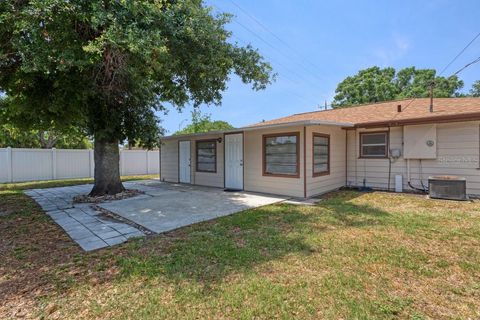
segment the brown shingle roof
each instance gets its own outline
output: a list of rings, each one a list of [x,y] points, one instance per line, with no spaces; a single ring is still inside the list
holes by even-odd
[[[480,98],[434,98],[434,112],[429,112],[430,98],[421,98],[416,100],[409,99],[392,101],[354,106],[345,108],[296,114],[290,116],[254,124],[253,126],[262,126],[304,121],[328,121],[342,123],[349,123],[356,126],[390,125],[423,122],[448,121],[475,120],[480,118]],[[402,112],[397,112],[397,106],[401,104]]]

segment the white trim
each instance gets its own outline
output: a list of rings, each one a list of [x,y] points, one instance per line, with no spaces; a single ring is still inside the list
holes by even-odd
[[[201,133],[197,133],[182,135],[174,135],[162,137],[159,139],[162,140],[179,139],[196,136],[220,135],[230,133],[235,133],[241,131],[250,131],[266,129],[273,128],[278,128],[296,126],[326,125],[327,126],[355,127],[352,123],[346,123],[327,121],[308,120],[304,121],[300,121],[284,123],[275,124],[259,125],[243,127],[221,131],[214,131]]]

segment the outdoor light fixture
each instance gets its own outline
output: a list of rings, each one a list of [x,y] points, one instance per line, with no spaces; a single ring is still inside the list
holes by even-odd
[[[222,139],[220,136],[217,140],[218,143],[222,143]]]

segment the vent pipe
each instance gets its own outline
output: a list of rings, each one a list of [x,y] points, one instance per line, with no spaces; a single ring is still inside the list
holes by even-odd
[[[402,107],[399,103],[399,105],[397,105],[397,112],[402,112]]]

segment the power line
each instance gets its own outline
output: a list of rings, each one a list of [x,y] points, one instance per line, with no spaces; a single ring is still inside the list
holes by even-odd
[[[443,74],[448,68],[449,67],[456,61],[457,58],[461,56],[474,41],[480,36],[480,31],[462,50],[448,63],[440,73],[439,76]]]
[[[478,58],[467,64],[452,75],[452,76],[456,76],[457,75],[464,70],[474,64],[480,62],[480,57],[478,57]]]
[[[262,42],[278,53],[280,54],[287,59],[294,62],[308,73],[309,73],[314,77],[316,77],[319,81],[323,81],[317,74],[313,73],[311,69],[310,69],[306,66],[298,61],[293,57],[287,54],[267,40],[258,34],[250,28],[236,19],[233,19],[233,23],[234,22],[250,33]],[[214,7],[218,10],[221,11],[219,6],[211,5]],[[321,90],[320,86],[318,88]]]
[[[320,70],[320,68],[315,64],[308,59],[307,59],[294,48],[285,41],[278,36],[272,31],[264,24],[246,10],[244,9],[234,1],[230,0],[230,2],[245,14],[249,17],[260,26],[269,33],[281,43],[301,58],[308,62],[310,65]]]
[[[480,37],[480,31],[459,53],[453,58],[439,74],[439,76],[440,76],[447,70],[449,66],[453,64],[454,61],[460,57],[473,42],[479,37]],[[454,73],[453,72],[452,76],[456,76],[457,75],[464,70],[474,64],[480,62],[480,57],[478,57],[478,58],[467,64],[463,67]],[[404,107],[403,111],[407,109],[415,100],[419,98],[420,97],[415,97]],[[434,86],[435,82],[435,78],[430,85]],[[394,119],[396,116],[395,114]]]
[[[315,105],[317,104],[312,98],[305,96],[301,95],[297,92],[290,89],[290,93],[301,99],[305,102],[309,104]],[[299,76],[299,74],[293,71],[284,65],[279,62],[275,59],[271,59],[270,57],[266,56],[266,58],[270,60],[274,60],[282,67],[294,74]],[[292,84],[297,85],[300,83],[284,75],[281,77],[291,82]],[[233,34],[232,33],[232,37],[243,43],[245,45],[249,44],[244,40],[237,36]],[[308,100],[312,99],[311,100],[311,101]]]

